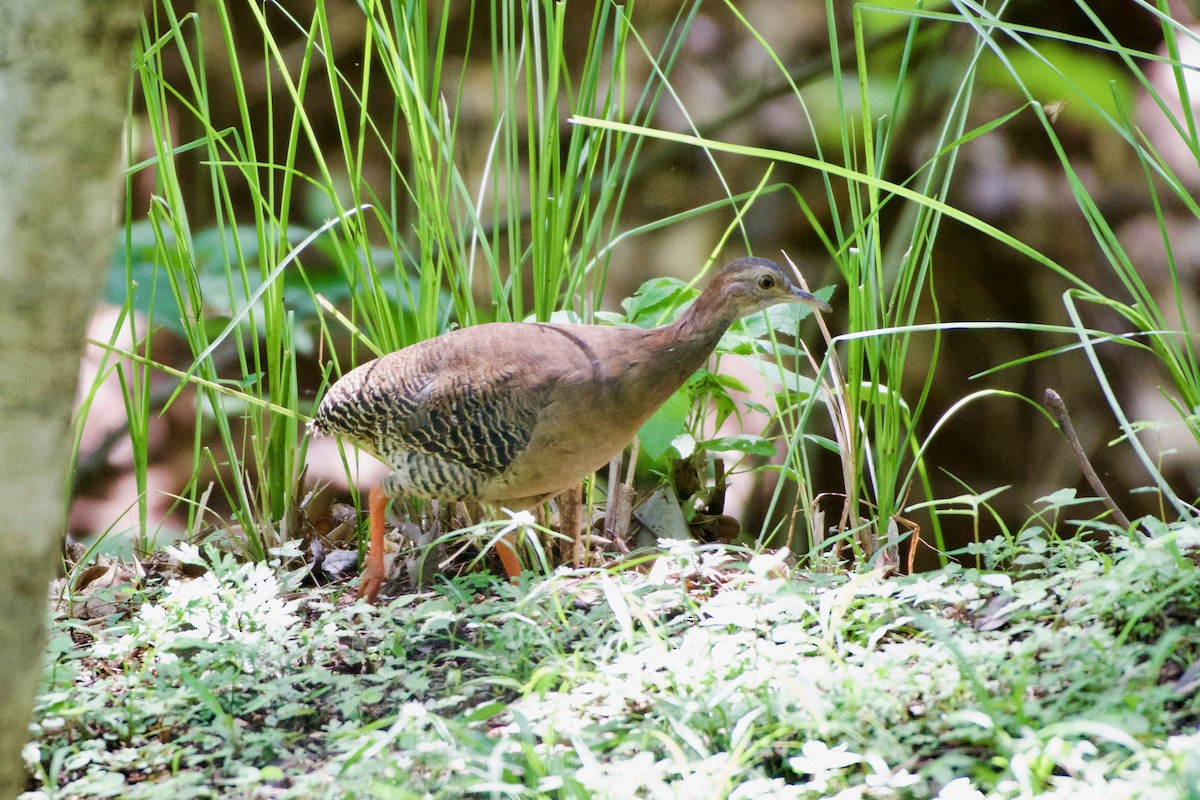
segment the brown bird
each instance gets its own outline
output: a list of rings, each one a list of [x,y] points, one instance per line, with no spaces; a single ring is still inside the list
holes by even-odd
[[[370,543],[357,596],[373,601],[383,580],[385,509],[390,498],[413,496],[444,501],[471,500],[520,510],[550,499],[609,462],[631,440],[645,421],[704,363],[733,321],[780,303],[801,303],[829,312],[829,304],[795,286],[775,262],[753,257],[737,259],[722,269],[674,323],[653,329],[560,323],[492,323],[456,330],[412,345],[362,365],[343,376],[329,389],[309,427],[313,433],[339,436],[380,459],[392,469],[369,493]],[[501,541],[496,549],[510,578],[522,571],[511,541]]]

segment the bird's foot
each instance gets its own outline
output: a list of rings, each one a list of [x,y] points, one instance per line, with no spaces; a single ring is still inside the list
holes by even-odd
[[[361,574],[356,596],[357,599],[364,600],[370,604],[374,605],[384,577],[382,568],[374,569],[375,565],[369,562]]]

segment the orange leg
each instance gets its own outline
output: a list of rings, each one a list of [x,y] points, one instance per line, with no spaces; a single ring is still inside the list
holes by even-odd
[[[370,534],[368,552],[364,567],[361,573],[357,597],[373,604],[384,579],[384,533],[386,521],[386,507],[389,499],[383,494],[380,484],[376,483],[371,487],[369,495],[369,528]]]
[[[496,551],[511,582],[516,583],[522,569],[516,550],[517,540],[517,533],[512,531],[501,537],[496,543]]]

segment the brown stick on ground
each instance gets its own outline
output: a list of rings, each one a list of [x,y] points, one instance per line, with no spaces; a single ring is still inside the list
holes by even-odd
[[[1112,514],[1118,524],[1127,529],[1132,528],[1132,523],[1117,505],[1091,464],[1078,438],[1063,400],[1057,392],[1048,388],[1045,392],[1045,402],[1061,429],[1085,478]]]

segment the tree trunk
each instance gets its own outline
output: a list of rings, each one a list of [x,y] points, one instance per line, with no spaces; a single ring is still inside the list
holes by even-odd
[[[60,553],[65,524],[65,474],[83,333],[111,252],[116,192],[116,166],[132,48],[141,5],[135,0],[4,0],[0,10],[0,484],[0,798],[14,797],[25,789],[26,775],[19,753],[27,739],[31,708],[40,679],[48,585]]]

